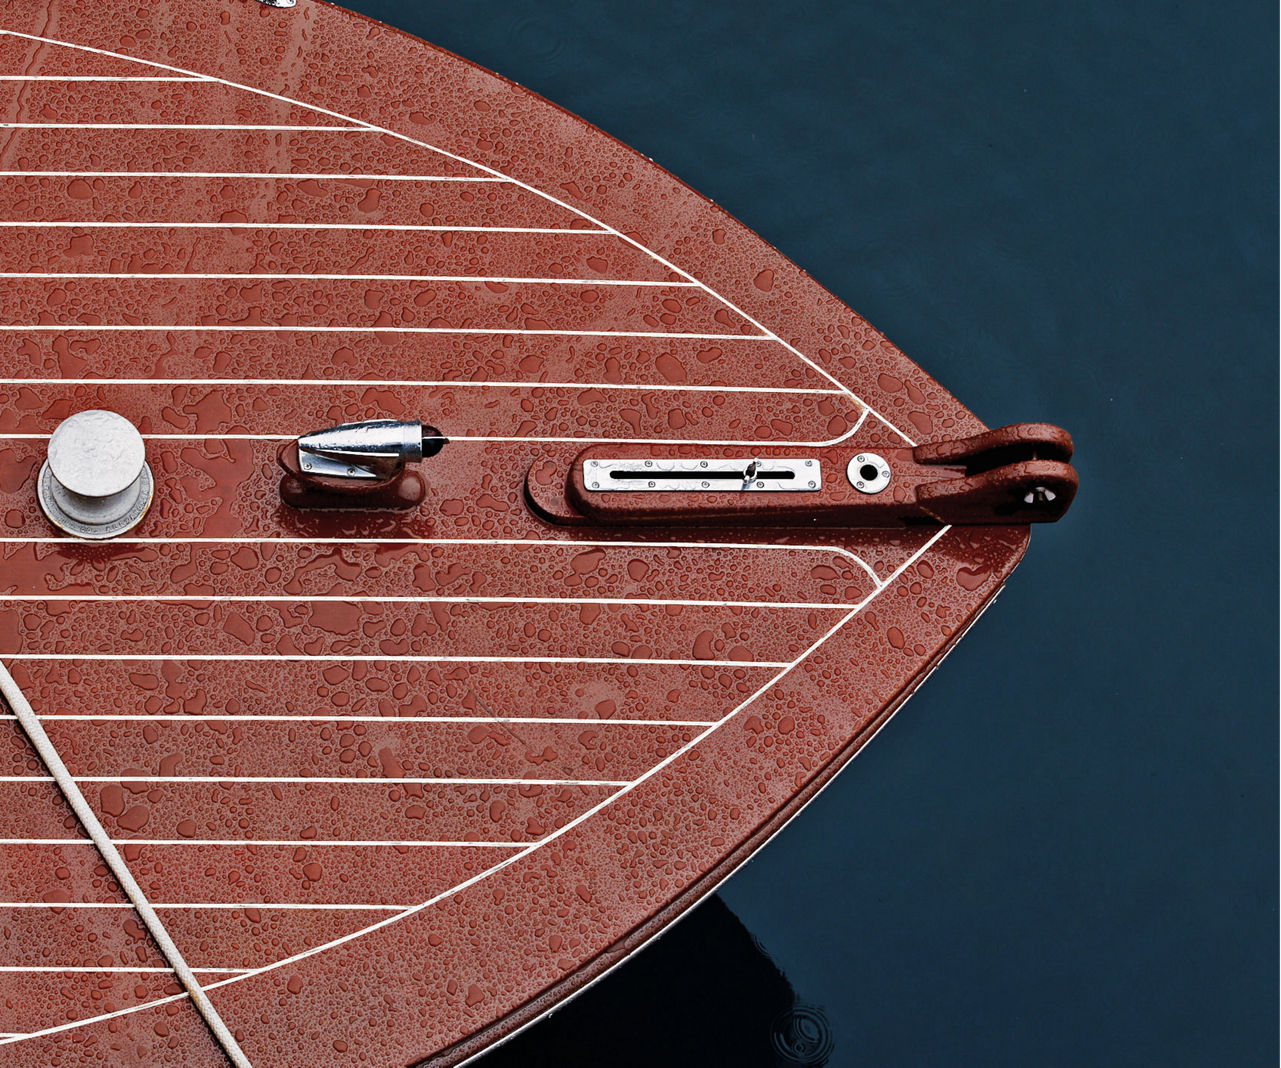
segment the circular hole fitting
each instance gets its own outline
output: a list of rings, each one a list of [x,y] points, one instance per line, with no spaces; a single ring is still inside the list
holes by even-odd
[[[870,495],[878,494],[888,486],[891,480],[891,471],[887,462],[877,454],[867,452],[856,455],[849,461],[846,471],[848,481],[859,492]]]

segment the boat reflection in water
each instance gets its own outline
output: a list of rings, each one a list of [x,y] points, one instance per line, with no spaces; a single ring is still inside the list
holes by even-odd
[[[474,1062],[479,1068],[598,1068],[604,1062],[616,1068],[648,1068],[668,1064],[732,1065],[736,1068],[820,1068],[834,1062],[833,1034],[821,1009],[799,1002],[789,981],[759,943],[717,895],[713,895],[622,966],[553,1013]]]

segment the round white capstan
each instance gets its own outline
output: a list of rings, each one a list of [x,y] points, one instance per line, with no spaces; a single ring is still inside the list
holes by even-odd
[[[47,459],[40,472],[37,487],[39,503],[47,518],[58,528],[77,537],[98,540],[115,537],[134,527],[148,511],[153,494],[153,479],[145,458],[145,446],[141,435],[129,420],[114,412],[94,409],[74,414],[57,426],[49,441]]]
[[[141,434],[126,418],[114,412],[94,409],[80,412],[69,417],[56,428],[48,444],[48,461],[53,475],[61,485],[71,492],[88,497],[108,497],[125,490],[138,479],[145,461],[144,443]]]

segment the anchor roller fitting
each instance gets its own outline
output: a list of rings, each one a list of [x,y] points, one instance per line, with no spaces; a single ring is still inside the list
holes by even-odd
[[[841,443],[801,449],[794,445],[724,446],[682,443],[596,444],[578,452],[552,449],[528,469],[525,497],[537,514],[554,523],[603,523],[634,526],[684,523],[710,526],[752,524],[774,527],[887,527],[923,524],[1002,525],[1053,522],[1063,515],[1075,496],[1078,478],[1070,464],[1073,448],[1070,436],[1057,426],[1025,423],[910,447],[884,445],[876,453]]]

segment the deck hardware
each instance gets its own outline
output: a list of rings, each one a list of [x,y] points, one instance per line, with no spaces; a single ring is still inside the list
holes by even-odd
[[[87,540],[104,540],[123,534],[138,524],[149,510],[155,488],[152,473],[146,461],[143,437],[129,420],[113,411],[91,409],[69,416],[54,431],[49,440],[47,457],[37,477],[37,496],[42,511],[55,526],[69,534]]]
[[[716,458],[636,459],[586,459],[583,465],[583,477],[586,488],[594,492],[799,492],[815,491],[821,488],[820,466],[813,459],[791,458]]]
[[[266,6],[274,8],[291,8],[296,6],[297,0],[257,0]]]
[[[420,421],[372,420],[364,422],[343,424],[304,435],[297,440],[300,470],[306,475],[360,481],[386,481],[396,476],[406,463],[422,461],[423,457],[437,453],[444,442],[435,428],[424,428]]]
[[[311,432],[284,444],[278,452],[278,460],[287,473],[281,484],[282,497],[294,508],[408,508],[422,501],[427,486],[421,476],[406,466],[437,454],[448,440],[437,430],[418,421],[377,419],[344,424]]]
[[[744,447],[669,443],[594,445],[582,450],[552,449],[529,468],[525,485],[526,501],[543,519],[564,524],[598,523],[627,526],[686,524],[712,526],[747,524],[788,529],[886,527],[939,524],[1006,525],[1054,521],[1064,514],[1076,493],[1077,475],[1069,463],[1073,445],[1065,430],[1046,424],[1018,424],[964,437],[911,446],[877,442],[877,453],[843,443],[807,447],[761,444],[745,455]]]
[[[857,454],[851,458],[846,468],[846,475],[851,485],[861,493],[872,495],[879,493],[888,486],[891,478],[890,467],[882,457],[874,453],[867,452]]]

